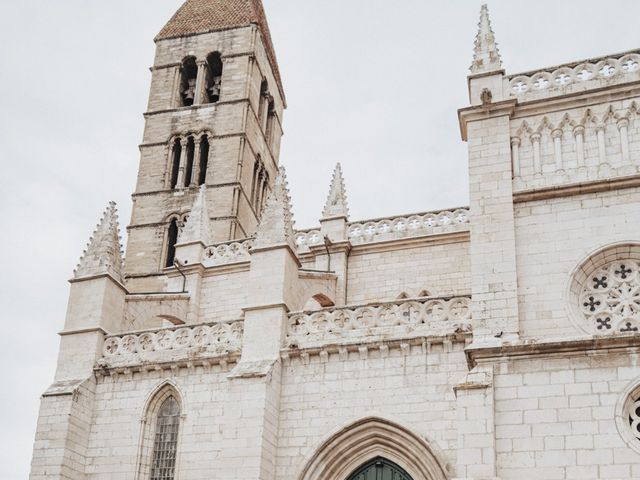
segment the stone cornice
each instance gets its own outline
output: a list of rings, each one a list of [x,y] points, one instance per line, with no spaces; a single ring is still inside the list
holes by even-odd
[[[517,103],[516,98],[493,103],[485,105],[473,106],[460,109],[458,111],[459,122],[462,140],[467,142],[467,124],[470,122],[483,120],[506,115],[512,116],[515,110]]]
[[[527,340],[512,344],[493,345],[471,344],[465,350],[468,364],[471,369],[480,363],[489,363],[520,358],[534,357],[569,356],[585,356],[592,352],[605,353],[615,351],[627,351],[640,352],[640,334],[616,334],[618,335],[541,340]]]
[[[472,337],[472,333],[458,333],[454,334],[439,336],[419,336],[384,340],[376,339],[370,342],[365,341],[349,342],[337,344],[335,343],[305,348],[284,348],[280,350],[281,357],[286,365],[292,358],[302,358],[304,363],[311,356],[319,356],[327,358],[329,354],[338,354],[341,359],[346,359],[346,354],[357,352],[364,358],[371,351],[379,350],[383,353],[393,349],[399,349],[405,351],[407,355],[411,346],[421,346],[424,352],[427,353],[431,345],[462,343],[469,344]]]
[[[431,245],[441,245],[455,243],[470,242],[470,230],[462,230],[464,231],[449,232],[445,233],[411,237],[373,242],[365,244],[354,245],[351,250],[350,255],[364,255],[374,253],[386,252]]]
[[[81,283],[81,282],[94,280],[108,277],[109,279],[126,293],[128,293],[127,289],[121,282],[116,279],[109,273],[103,273],[97,275],[89,276],[74,278],[69,279],[68,282],[72,284]]]
[[[608,179],[604,179],[578,183],[514,192],[513,199],[514,203],[520,203],[537,201],[572,196],[640,187],[640,174],[628,176]]]
[[[71,335],[88,333],[92,333],[96,332],[101,333],[104,335],[109,335],[109,333],[101,327],[92,327],[88,328],[79,329],[71,330],[65,330],[58,332],[58,336],[67,336]]]

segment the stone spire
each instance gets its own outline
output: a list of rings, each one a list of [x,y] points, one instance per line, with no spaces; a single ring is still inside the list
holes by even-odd
[[[491,27],[487,5],[485,4],[481,6],[480,19],[478,26],[478,32],[474,44],[474,52],[473,61],[470,70],[472,74],[478,74],[496,71],[502,69],[502,63],[495,39],[494,33]]]
[[[261,220],[257,230],[254,248],[259,247],[264,247],[286,243],[295,251],[295,245],[293,225],[294,223],[291,208],[291,202],[289,194],[285,168],[280,166],[278,175],[275,180],[273,188],[269,193],[262,214]]]
[[[206,185],[203,184],[200,188],[185,225],[178,239],[178,244],[183,244],[195,242],[202,242],[206,246],[211,245],[211,238],[209,226],[210,219],[207,208],[206,195]]]
[[[342,217],[348,218],[349,213],[345,186],[342,171],[341,164],[337,162],[333,175],[329,193],[322,214],[323,219]]]
[[[88,277],[108,273],[115,279],[123,284],[123,263],[119,232],[118,218],[116,206],[115,202],[110,202],[105,211],[91,238],[90,239],[77,267],[74,271],[74,278]]]

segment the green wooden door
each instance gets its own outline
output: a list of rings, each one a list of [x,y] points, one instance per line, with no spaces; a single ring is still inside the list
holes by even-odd
[[[356,470],[347,480],[412,480],[412,478],[401,468],[395,464],[383,458],[379,457],[369,462]]]

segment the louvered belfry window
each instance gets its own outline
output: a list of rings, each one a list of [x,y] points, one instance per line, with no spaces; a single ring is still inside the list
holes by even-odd
[[[173,480],[175,476],[175,472],[177,444],[180,416],[180,408],[177,401],[173,396],[169,396],[163,403],[160,408],[157,419],[154,440],[152,468],[150,480]]]

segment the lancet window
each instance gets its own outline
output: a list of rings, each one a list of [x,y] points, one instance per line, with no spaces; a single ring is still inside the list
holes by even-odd
[[[194,104],[195,100],[198,73],[198,69],[195,57],[188,57],[183,60],[180,70],[180,83],[179,87],[180,105],[183,106],[190,106]]]
[[[174,480],[177,476],[177,465],[178,449],[182,408],[179,396],[172,384],[166,384],[152,397],[144,417],[144,426],[141,445],[137,478],[153,480]]]
[[[206,78],[205,89],[206,103],[215,103],[219,101],[221,92],[222,82],[222,76],[223,66],[221,56],[219,52],[213,52],[207,56],[206,63]]]
[[[170,143],[169,152],[169,157],[167,167],[167,187],[171,189],[178,188],[186,188],[205,184],[209,161],[211,132],[201,132],[197,134],[188,134],[174,138]]]
[[[269,175],[259,154],[254,165],[251,195],[251,202],[256,215],[260,216],[269,187]]]

